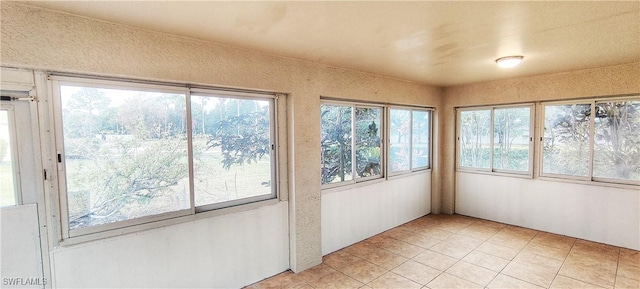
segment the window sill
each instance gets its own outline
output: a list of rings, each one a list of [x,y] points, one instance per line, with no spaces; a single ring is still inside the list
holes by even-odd
[[[495,176],[510,177],[526,179],[534,179],[533,174],[529,173],[527,173],[521,174],[517,173],[497,172],[493,171],[472,170],[462,169],[458,169],[457,168],[456,173],[462,173],[479,174],[490,175]]]
[[[321,194],[326,194],[344,191],[353,189],[361,187],[368,186],[386,181],[386,179],[384,178],[376,178],[378,179],[373,179],[365,181],[354,183],[345,184],[340,186],[336,186],[324,188],[321,189]]]
[[[543,181],[554,182],[569,183],[592,186],[607,187],[625,189],[638,190],[640,193],[640,185],[629,184],[609,182],[592,180],[584,180],[567,178],[547,176],[540,176],[535,179]]]
[[[146,223],[104,231],[68,238],[60,241],[58,246],[66,247],[94,241],[118,237],[140,232],[179,224],[189,222],[197,221],[203,219],[224,215],[233,214],[257,209],[262,207],[275,205],[281,202],[278,198],[271,199],[214,210],[197,213],[192,215],[182,216],[172,218],[153,220]]]

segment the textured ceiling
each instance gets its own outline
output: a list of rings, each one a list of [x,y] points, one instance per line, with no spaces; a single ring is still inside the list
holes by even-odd
[[[250,49],[287,57],[301,59],[423,83],[444,86],[605,66],[640,61],[640,1],[618,2],[361,2],[288,2],[142,1],[36,1],[28,4],[128,25]],[[494,62],[496,58],[507,55],[524,55],[525,59],[519,67],[507,69],[497,67]]]

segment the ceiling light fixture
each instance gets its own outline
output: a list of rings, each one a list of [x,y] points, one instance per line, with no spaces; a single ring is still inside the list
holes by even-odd
[[[522,56],[505,56],[507,57],[502,57],[495,60],[498,66],[505,68],[514,67],[520,64],[522,61],[524,57]]]

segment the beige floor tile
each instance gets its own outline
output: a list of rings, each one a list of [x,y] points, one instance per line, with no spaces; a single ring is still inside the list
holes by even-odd
[[[483,240],[465,236],[459,234],[455,234],[450,236],[446,239],[442,241],[444,242],[474,249],[481,245],[485,241]]]
[[[585,282],[609,288],[614,286],[615,281],[617,264],[603,259],[599,261],[595,259],[587,258],[567,258],[564,263],[558,274]]]
[[[364,285],[362,283],[339,272],[334,272],[319,279],[309,284],[315,288],[330,289],[346,289],[359,288]]]
[[[414,245],[408,243],[400,240],[393,239],[392,241],[389,241],[380,247],[386,250],[404,257],[407,258],[412,258],[421,253],[425,250],[424,248]]]
[[[617,289],[623,289],[621,288],[628,289],[636,289],[640,288],[640,281],[632,279],[619,276],[616,278],[615,287]]]
[[[531,264],[515,262],[510,262],[501,273],[536,285],[544,287],[549,287],[553,280],[556,275],[556,271],[545,270],[545,269]]]
[[[409,260],[392,270],[392,272],[418,283],[424,286],[443,272],[412,260]]]
[[[457,259],[435,252],[428,250],[413,258],[414,261],[418,262],[436,269],[443,271],[447,269],[458,261]]]
[[[630,263],[632,263],[640,266],[640,251],[636,251],[628,249],[622,248],[620,248],[620,259]]]
[[[482,267],[461,261],[455,264],[445,271],[445,272],[458,277],[470,281],[479,285],[485,286],[489,284],[498,273]]]
[[[246,288],[259,289],[267,289],[284,288],[293,287],[293,281],[292,276],[296,274],[290,271],[287,271],[261,281]]]
[[[591,284],[578,280],[567,277],[560,275],[558,275],[554,280],[550,288],[564,288],[587,289],[600,289],[605,287],[602,287]]]
[[[303,271],[299,273],[292,275],[291,278],[293,280],[293,284],[297,285],[299,284],[301,285],[309,283],[321,278],[322,277],[334,272],[336,272],[336,270],[324,264],[320,264],[309,269]]]
[[[506,231],[504,231],[508,229],[505,228],[487,240],[489,242],[503,246],[515,249],[520,250],[526,246],[533,237],[524,237],[517,234]]]
[[[406,237],[403,241],[420,247],[426,249],[428,249],[433,246],[439,243],[441,241],[440,240],[429,237],[428,236],[415,233],[412,233],[412,235]]]
[[[412,232],[421,231],[427,228],[428,228],[429,224],[425,222],[423,218],[421,218],[401,225],[398,227]]]
[[[543,232],[539,232],[530,242],[532,244],[538,244],[546,246],[560,249],[564,249],[569,251],[577,239],[574,238],[550,233]]]
[[[484,241],[488,240],[490,238],[498,232],[502,228],[497,228],[489,227],[482,225],[477,225],[475,223],[457,232],[457,234],[463,236],[470,237]]]
[[[531,240],[536,235],[537,235],[538,231],[531,229],[517,226],[509,225],[508,225],[501,231],[511,234],[524,238]]]
[[[636,280],[640,280],[640,252],[622,248],[620,251],[617,274],[619,276]]]
[[[349,254],[359,257],[370,254],[379,250],[380,249],[376,247],[367,243],[361,242],[360,242],[347,247],[341,250]]]
[[[620,261],[618,265],[617,275],[620,276],[627,278],[638,280],[640,280],[640,265],[634,263],[622,261]]]
[[[428,227],[430,228],[426,228],[414,232],[425,235],[434,239],[441,240],[443,240],[453,234],[452,232],[441,230],[436,228]]]
[[[552,271],[555,273],[557,273],[563,264],[563,261],[555,259],[534,254],[528,252],[522,251],[512,260],[515,262],[519,262],[525,264],[529,264],[544,268],[545,270]]]
[[[485,268],[496,272],[500,272],[509,262],[508,260],[497,257],[492,255],[477,251],[472,251],[461,260],[469,263],[480,266]]]
[[[503,274],[498,274],[489,284],[486,288],[495,289],[512,289],[516,288],[531,289],[538,289],[545,288],[524,281],[519,279],[514,278]]]
[[[300,288],[301,289],[315,289],[315,288],[308,284],[306,285],[305,286]]]
[[[570,252],[570,255],[589,258],[604,260],[608,260],[617,262],[620,252],[619,248],[612,246],[604,244],[598,243],[582,240],[576,240]]]
[[[471,225],[473,226],[479,226],[487,228],[495,229],[499,231],[500,230],[506,227],[507,225],[505,224],[492,221],[488,220],[478,219]]]
[[[460,231],[469,226],[469,223],[464,222],[452,221],[447,221],[437,226],[438,229],[449,232],[454,233],[456,233]]]
[[[387,244],[397,240],[386,236],[382,234],[379,234],[364,240],[362,243],[369,244],[377,247],[381,247]]]
[[[361,258],[384,268],[390,270],[407,261],[408,259],[394,253],[387,251],[383,249],[379,249],[364,255],[360,256]]]
[[[476,249],[477,251],[485,253],[508,260],[512,260],[519,252],[520,250],[507,247],[489,242],[485,242]]]
[[[570,248],[563,249],[544,245],[536,243],[530,243],[521,251],[532,253],[534,254],[551,258],[558,260],[564,260],[567,256],[570,250]]]
[[[354,262],[354,263],[343,268],[339,271],[354,279],[365,284],[373,280],[388,271],[387,269],[381,267],[366,261],[362,260]]]
[[[393,238],[399,240],[404,240],[407,236],[415,234],[415,233],[401,227],[396,227],[394,228],[386,231],[380,234],[382,235],[389,238]]]
[[[357,261],[362,259],[348,253],[343,250],[338,251],[334,252],[323,257],[323,263],[335,269],[340,269]]]
[[[443,273],[425,286],[432,289],[449,288],[460,288],[469,289],[478,288],[482,288],[484,287],[476,284],[460,278],[447,273]]]
[[[373,281],[368,284],[367,285],[374,289],[418,289],[422,287],[422,285],[401,276],[392,272],[388,272]]]
[[[444,241],[431,247],[429,250],[437,252],[457,259],[461,259],[462,258],[469,253],[475,249],[455,244],[448,243]]]

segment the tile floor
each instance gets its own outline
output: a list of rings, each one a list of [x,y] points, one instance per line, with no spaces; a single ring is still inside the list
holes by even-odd
[[[427,215],[325,256],[322,264],[297,274],[288,271],[246,287],[247,289],[268,288],[300,288],[304,289],[321,288],[479,288],[640,288],[640,252],[612,246],[459,215]]]

